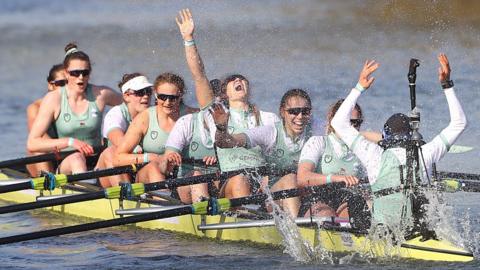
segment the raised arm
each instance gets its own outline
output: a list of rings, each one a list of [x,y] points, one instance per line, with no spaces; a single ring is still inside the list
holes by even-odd
[[[453,87],[453,83],[450,79],[451,70],[447,56],[444,54],[440,54],[438,58],[440,65],[438,72],[439,81],[444,91],[447,101],[450,114],[450,121],[447,127],[440,132],[433,140],[422,147],[428,163],[438,162],[445,154],[465,129],[467,125],[467,120],[461,105],[456,95]]]
[[[371,77],[372,73],[379,67],[379,64],[372,60],[366,61],[360,74],[358,83],[351,91],[336,113],[331,122],[332,126],[337,134],[361,161],[367,170],[370,182],[375,181],[378,168],[383,150],[380,146],[366,139],[350,124],[350,116],[359,96],[371,86],[374,81],[374,77]]]
[[[195,83],[195,91],[198,103],[201,109],[205,108],[213,102],[214,98],[214,93],[207,78],[203,62],[198,52],[193,36],[195,27],[192,15],[189,9],[182,9],[179,14],[175,19],[181,34],[184,41],[185,51],[187,63]]]

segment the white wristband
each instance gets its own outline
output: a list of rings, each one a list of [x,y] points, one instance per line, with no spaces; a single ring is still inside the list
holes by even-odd
[[[193,39],[191,40],[185,40],[184,42],[184,46],[188,47],[191,46],[195,45],[195,41]]]
[[[149,160],[148,153],[144,153],[143,156],[143,162],[145,163],[149,162]]]
[[[68,147],[72,147],[74,143],[74,138],[73,137],[69,137],[68,142]]]

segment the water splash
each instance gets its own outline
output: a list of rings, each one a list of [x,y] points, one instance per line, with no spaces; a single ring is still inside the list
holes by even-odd
[[[323,248],[321,244],[321,238],[317,240],[320,244],[318,246],[314,247],[305,239],[302,236],[299,229],[291,215],[282,210],[280,206],[273,200],[270,190],[267,185],[264,189],[264,193],[267,194],[268,198],[266,202],[267,207],[271,207],[274,220],[278,231],[283,239],[283,243],[285,248],[284,253],[288,254],[293,257],[296,261],[304,263],[317,262],[333,264],[332,254]],[[262,178],[253,174],[251,177],[260,184],[262,182]],[[321,227],[320,222],[316,226]]]

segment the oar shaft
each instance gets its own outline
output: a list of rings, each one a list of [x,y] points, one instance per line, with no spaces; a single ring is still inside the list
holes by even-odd
[[[80,194],[76,194],[71,196],[63,197],[52,199],[33,202],[20,204],[17,204],[0,207],[0,214],[22,211],[31,210],[46,207],[61,205],[74,203],[104,198],[106,196],[102,190],[97,192],[86,193]]]
[[[70,150],[68,151],[62,151],[55,153],[49,153],[40,155],[24,157],[9,160],[1,161],[0,162],[0,168],[4,168],[11,167],[19,165],[22,165],[38,163],[48,161],[55,161],[62,160],[69,155],[79,151],[75,150]],[[102,152],[105,147],[101,146],[97,146],[99,147],[94,147],[94,152],[97,153]]]
[[[467,173],[449,172],[440,171],[438,172],[437,173],[438,177],[443,178],[463,179],[474,180],[480,180],[480,175],[478,174]]]
[[[134,167],[131,165],[127,165],[116,167],[100,170],[81,173],[69,175],[67,177],[67,182],[73,182],[81,180],[83,180],[91,178],[96,178],[115,175],[127,173],[137,172],[139,170],[144,166],[143,164],[139,164]]]
[[[119,218],[83,224],[59,228],[35,232],[11,236],[0,238],[0,245],[8,244],[43,238],[86,231],[99,229],[135,223],[140,222],[171,217],[182,215],[191,214],[193,210],[191,206],[184,206],[186,207],[162,211]]]
[[[30,181],[25,182],[8,185],[2,186],[0,186],[0,194],[3,193],[11,192],[16,191],[27,189],[31,189],[32,187],[32,185]]]

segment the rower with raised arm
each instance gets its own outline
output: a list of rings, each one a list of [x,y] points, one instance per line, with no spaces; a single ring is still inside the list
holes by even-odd
[[[358,184],[359,179],[366,178],[366,172],[361,163],[351,150],[340,140],[335,130],[331,125],[331,121],[344,100],[341,99],[330,106],[327,115],[327,126],[326,135],[318,136],[312,136],[306,143],[300,155],[300,159],[298,166],[297,178],[299,187],[326,185],[322,193],[304,198],[300,215],[307,215],[354,217],[358,221],[356,226],[368,226],[369,215],[369,211],[364,199],[353,193],[345,189],[340,189],[330,183],[343,182],[348,187]],[[350,115],[350,122],[356,130],[360,130],[363,120],[363,113],[361,107],[356,103]],[[380,135],[373,132],[360,132],[370,140],[378,141]],[[362,225],[361,220],[367,222]]]
[[[166,144],[166,149],[165,154],[170,162],[175,165],[180,167],[178,175],[184,177],[196,176],[206,174],[213,173],[218,171],[218,167],[213,165],[217,163],[215,152],[213,139],[211,137],[207,123],[208,119],[212,117],[208,108],[192,114],[188,114],[182,117],[177,121],[168,138]],[[212,192],[216,189],[213,182],[193,185],[190,186],[190,190],[191,202],[197,202],[210,196],[209,185]]]
[[[373,222],[390,226],[408,226],[413,217],[411,201],[407,199],[408,192],[404,192],[402,185],[407,175],[407,148],[412,139],[412,132],[411,121],[406,115],[399,113],[393,115],[386,121],[383,131],[383,140],[378,144],[368,141],[350,124],[350,116],[356,102],[362,93],[367,91],[375,80],[371,75],[378,68],[379,64],[373,61],[366,61],[360,74],[358,83],[351,91],[332,120],[332,125],[341,139],[345,142],[360,160],[366,169],[373,194]],[[453,83],[450,79],[451,70],[446,55],[440,54],[438,58],[440,65],[438,72],[438,77],[447,101],[450,114],[450,123],[432,140],[419,148],[422,158],[420,162],[420,178],[425,181],[432,171],[432,165],[440,160],[446,153],[466,127],[467,121],[462,108],[453,88]]]
[[[279,111],[281,116],[282,121],[275,124],[275,126],[262,126],[246,130],[241,133],[235,134],[228,133],[226,128],[228,119],[228,115],[219,104],[213,107],[213,112],[214,119],[217,127],[215,138],[218,146],[224,148],[244,147],[248,149],[256,146],[260,146],[267,159],[267,164],[271,167],[271,171],[278,173],[268,177],[268,186],[272,192],[282,190],[297,188],[296,171],[296,166],[305,143],[312,136],[311,115],[312,106],[311,100],[307,92],[301,89],[291,89],[286,92],[281,99]],[[293,197],[277,202],[291,215],[296,218],[300,205],[300,201],[298,197]]]
[[[273,125],[280,120],[275,114],[258,110],[256,106],[249,102],[249,97],[250,91],[249,82],[243,75],[235,74],[226,77],[222,82],[221,87],[221,94],[226,96],[229,109],[228,129],[230,133],[235,134],[240,133],[248,129],[264,125]],[[176,20],[184,41],[187,63],[194,79],[196,87],[196,95],[201,109],[203,109],[211,105],[214,100],[214,94],[206,75],[203,63],[198,52],[196,44],[193,37],[195,27],[192,15],[188,9],[183,9],[179,14]],[[239,147],[232,149],[217,148],[218,159],[221,170],[225,172],[248,167],[256,167],[264,165],[266,162],[259,146],[249,149]],[[254,182],[244,175],[238,175],[228,179],[222,189],[226,197],[231,198],[246,196],[251,194]],[[215,136],[216,127],[212,120],[207,123],[212,137]]]
[[[104,117],[102,131],[103,137],[108,139],[108,147],[102,153],[99,158],[97,165],[97,169],[109,168],[113,167],[114,154],[117,148],[121,143],[130,124],[135,117],[149,107],[153,89],[151,84],[145,76],[140,73],[132,73],[123,75],[122,79],[118,86],[123,94],[123,103],[112,108]],[[124,174],[100,178],[100,184],[104,187],[116,186],[121,182],[126,182],[130,180],[130,176]],[[136,153],[143,153],[141,146],[137,145],[133,152]]]
[[[48,87],[47,85],[48,92],[53,91],[59,90],[61,87],[65,86],[67,82],[64,71],[63,64],[57,64],[52,66],[49,72],[47,79]],[[39,109],[43,98],[41,98],[36,100],[27,107],[26,111],[27,117],[28,131],[30,132],[32,128],[33,124],[35,120],[38,115]],[[54,171],[54,167],[52,163],[47,162],[40,163],[27,165],[27,169],[31,176],[38,176],[42,171],[46,172],[50,172]],[[47,132],[44,136],[47,138],[58,138],[57,132],[56,132],[54,124],[51,124]],[[45,152],[40,152],[32,153],[28,151],[26,152],[30,155],[36,155],[45,154]]]
[[[68,83],[58,91],[49,92],[42,101],[38,115],[34,122],[28,138],[27,149],[32,152],[46,152],[59,151],[65,149],[76,149],[80,152],[71,154],[62,161],[59,167],[60,173],[79,173],[87,170],[86,156],[94,154],[94,147],[102,145],[101,131],[102,114],[106,106],[115,106],[122,102],[122,96],[107,87],[94,85],[89,83],[90,76],[92,69],[89,56],[84,52],[79,50],[75,44],[69,43],[65,49],[65,58],[63,64],[66,77]],[[58,138],[44,138],[51,123],[54,123],[58,134]]]

